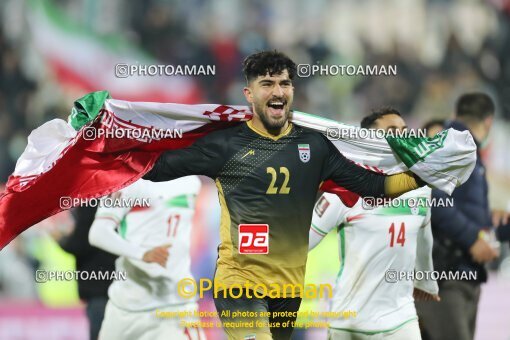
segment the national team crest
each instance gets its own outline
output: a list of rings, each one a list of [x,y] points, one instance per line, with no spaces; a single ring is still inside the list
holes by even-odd
[[[309,144],[298,144],[298,148],[300,160],[305,163],[309,161],[310,159],[310,148]]]

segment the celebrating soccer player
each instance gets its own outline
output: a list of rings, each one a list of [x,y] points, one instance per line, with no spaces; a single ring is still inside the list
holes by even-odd
[[[389,176],[374,173],[359,167],[345,158],[323,134],[290,123],[294,89],[292,81],[296,71],[296,64],[285,55],[276,51],[266,51],[249,55],[244,62],[244,73],[247,83],[244,94],[254,113],[252,120],[220,131],[215,131],[200,139],[187,149],[167,151],[158,160],[152,169],[144,178],[154,181],[164,181],[192,174],[205,175],[216,181],[222,211],[220,229],[221,240],[214,283],[222,289],[213,297],[229,339],[289,339],[302,298],[294,288],[303,284],[308,248],[308,235],[315,199],[322,182],[329,179],[362,196],[396,196],[419,187],[417,179],[407,173]],[[233,312],[253,312],[258,315],[245,323],[233,323],[244,320],[234,316],[255,314]],[[280,287],[281,295],[266,294],[270,288]]]
[[[186,278],[191,278],[190,258],[191,222],[194,211],[194,200],[201,187],[200,181],[195,175],[164,183],[158,184],[140,180],[112,195],[122,201],[147,202],[149,206],[139,206],[99,207],[89,234],[89,240],[91,244],[119,256],[116,263],[116,270],[127,274],[127,280],[118,280],[111,284],[108,292],[109,298],[99,336],[100,339],[187,339],[206,339],[201,328],[182,325],[178,317],[166,318],[157,317],[168,312],[188,312],[189,318],[181,318],[189,324],[197,323],[198,319],[192,316],[198,309],[196,301],[182,298],[177,292],[177,282]]]
[[[350,208],[343,204],[338,196],[326,193],[317,201],[310,230],[310,249],[314,248],[330,230],[338,228],[341,265],[331,306],[332,313],[352,310],[356,313],[355,317],[331,319],[328,339],[345,340],[356,340],[372,339],[378,334],[389,340],[414,340],[421,339],[413,297],[413,270],[432,270],[432,233],[430,225],[430,211],[425,204],[419,205],[420,200],[425,201],[430,198],[431,190],[428,186],[401,195],[393,204],[389,201],[384,206],[371,206],[372,202],[359,199],[354,206]],[[399,112],[393,109],[383,109],[364,118],[361,124],[361,128],[391,130],[406,130],[406,125]],[[418,280],[414,282],[416,296],[423,299],[438,300],[438,284],[432,280]]]

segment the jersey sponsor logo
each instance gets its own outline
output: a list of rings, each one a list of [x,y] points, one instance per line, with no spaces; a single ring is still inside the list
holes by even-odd
[[[310,148],[309,144],[298,144],[298,148],[300,160],[305,163],[309,161],[310,159],[311,154],[310,153]]]
[[[330,204],[330,202],[323,196],[321,196],[321,197],[315,206],[315,210],[316,214],[321,218],[329,206]]]
[[[239,254],[268,254],[269,250],[269,224],[240,224],[238,228],[238,234]]]
[[[250,150],[240,158],[243,159],[248,156],[253,156],[255,155],[255,151],[252,149]]]

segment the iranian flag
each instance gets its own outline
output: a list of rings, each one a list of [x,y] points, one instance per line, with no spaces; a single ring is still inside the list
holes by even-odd
[[[111,94],[116,98],[134,101],[141,101],[192,103],[200,102],[202,95],[197,82],[190,77],[157,75],[157,76],[136,75],[128,76],[119,70],[124,67],[155,65],[161,64],[144,51],[135,47],[128,41],[121,36],[110,34],[99,34],[73,20],[49,0],[28,0],[27,5],[26,17],[29,29],[28,33],[36,52],[40,55],[55,78],[61,88],[69,92],[82,94],[108,88]]]
[[[68,121],[57,119],[48,122],[33,131],[28,138],[28,145],[18,161],[14,172],[9,178],[5,192],[0,197],[0,249],[25,229],[54,214],[78,204],[76,201],[105,196],[134,182],[148,172],[163,151],[187,147],[197,139],[212,131],[223,129],[250,119],[252,115],[248,106],[205,104],[196,105],[144,102],[134,102],[111,99],[108,92],[102,91],[89,94],[76,101]],[[357,133],[347,133],[348,138],[335,137],[333,131],[357,132],[358,128],[294,110],[292,117],[292,123],[327,134],[337,149],[354,162],[374,171],[390,174],[411,170],[432,186],[451,193],[455,187],[465,182],[473,170],[476,159],[476,145],[468,131],[461,132],[451,129],[441,132],[433,138],[386,138],[376,139],[356,138]],[[299,144],[300,157],[305,161],[309,158],[309,145]],[[322,188],[332,190],[330,183]]]

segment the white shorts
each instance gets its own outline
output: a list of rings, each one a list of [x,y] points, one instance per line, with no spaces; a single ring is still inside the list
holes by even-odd
[[[330,328],[328,331],[328,340],[421,340],[421,336],[418,321],[419,320],[415,319],[406,323],[402,326],[392,331],[380,332],[372,334],[333,329]]]
[[[170,339],[183,340],[206,340],[205,334],[201,328],[185,328],[180,325],[181,318],[168,318],[156,317],[156,310],[150,311],[132,312],[121,309],[117,307],[109,300],[106,306],[104,318],[101,327],[99,338],[101,340],[121,339],[126,340],[166,340]],[[194,303],[183,306],[178,310],[198,310],[198,305]],[[187,321],[199,321],[199,319],[186,318]]]

